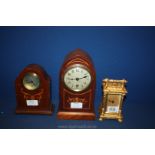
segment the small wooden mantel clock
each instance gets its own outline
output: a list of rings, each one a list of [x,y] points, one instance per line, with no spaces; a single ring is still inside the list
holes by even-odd
[[[103,82],[103,97],[102,102],[99,109],[100,118],[98,119],[101,121],[105,119],[116,119],[120,122],[124,121],[123,120],[122,111],[122,105],[124,100],[125,94],[126,96],[127,91],[125,87],[125,84],[128,82],[125,80],[120,80],[104,79]]]
[[[50,99],[50,78],[47,74],[42,67],[36,64],[30,64],[20,73],[15,82],[16,90],[16,98],[17,102],[16,113],[19,114],[52,114],[53,108]]]
[[[80,49],[78,49],[68,54],[62,66],[60,73],[60,83],[59,87],[60,99],[58,114],[57,113],[58,119],[64,119],[85,120],[93,120],[95,119],[94,106],[94,99],[96,83],[96,75],[92,60],[88,54]]]

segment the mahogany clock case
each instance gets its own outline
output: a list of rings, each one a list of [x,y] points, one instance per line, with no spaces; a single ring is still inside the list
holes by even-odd
[[[59,80],[59,97],[60,99],[59,104],[59,108],[57,116],[58,116],[58,119],[62,119],[89,120],[95,120],[94,106],[94,102],[96,83],[96,74],[92,60],[88,54],[84,51],[80,49],[77,49],[72,52],[69,53],[66,57],[60,71]],[[85,89],[81,91],[77,92],[68,88],[64,82],[64,76],[68,70],[77,66],[85,69],[90,73],[91,77],[91,81],[88,87]],[[83,107],[81,109],[71,108],[71,104],[72,102],[81,103],[83,104]]]
[[[51,79],[42,67],[36,64],[31,64],[24,68],[24,69],[19,75],[16,80],[15,82],[16,88],[16,98],[17,102],[16,113],[19,114],[52,114],[53,110],[53,108],[50,97],[50,89]],[[29,90],[24,87],[23,81],[24,77],[29,73],[34,73],[39,76],[40,84],[39,88],[38,88],[34,90]],[[27,101],[37,101],[38,103],[39,104],[35,106],[31,105],[27,105]]]

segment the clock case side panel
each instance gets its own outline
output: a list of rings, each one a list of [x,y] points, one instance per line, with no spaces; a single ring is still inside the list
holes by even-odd
[[[19,114],[52,114],[53,110],[53,107],[50,100],[50,82],[51,82],[50,78],[43,68],[40,66],[35,64],[31,64],[24,68],[24,69],[15,80],[16,94],[16,102],[17,100],[16,113]],[[39,76],[41,83],[38,89],[34,90],[35,91],[30,91],[26,89],[25,88],[23,85],[23,78],[27,72],[34,72],[39,75]],[[37,100],[39,101],[39,105],[37,106],[27,106],[26,101],[27,100]]]

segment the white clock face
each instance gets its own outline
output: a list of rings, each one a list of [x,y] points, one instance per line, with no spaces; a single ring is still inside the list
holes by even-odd
[[[65,73],[64,78],[64,82],[67,87],[72,90],[78,92],[85,90],[90,84],[91,82],[91,76],[89,72],[85,69],[81,67],[74,67],[70,69]]]

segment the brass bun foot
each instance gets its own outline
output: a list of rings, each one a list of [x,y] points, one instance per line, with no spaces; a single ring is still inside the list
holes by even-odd
[[[103,121],[104,119],[100,117],[99,120],[99,121]]]
[[[122,123],[120,122],[123,122],[123,120],[124,119],[120,118],[119,117],[118,122]]]

